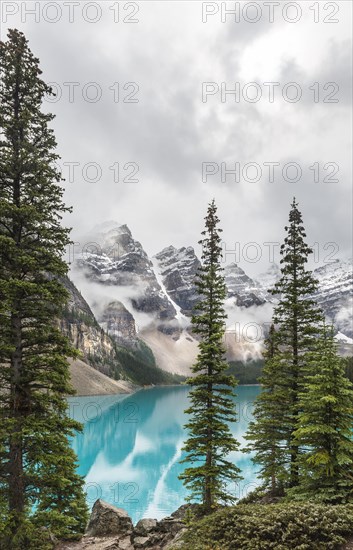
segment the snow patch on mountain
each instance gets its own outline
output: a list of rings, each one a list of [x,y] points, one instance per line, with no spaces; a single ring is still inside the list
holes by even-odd
[[[313,276],[319,281],[319,290],[314,296],[323,310],[328,321],[333,322],[337,330],[349,338],[353,338],[353,275],[352,260],[341,260],[337,259],[333,262],[331,262],[317,268],[313,272]]]
[[[151,261],[153,266],[153,271],[157,281],[161,288],[163,293],[167,296],[169,301],[174,308],[176,312],[175,318],[178,322],[180,326],[183,330],[190,325],[190,320],[187,316],[183,314],[181,308],[171,297],[168,293],[166,288],[164,284],[163,277],[160,268],[160,264],[157,258],[153,257]]]
[[[353,339],[348,337],[340,332],[339,332],[335,335],[335,339],[339,342],[342,342],[348,344],[353,345]]]
[[[250,307],[254,305],[261,306],[266,300],[262,288],[251,278],[235,263],[227,264],[224,269],[225,281],[227,288],[229,298],[235,298],[235,303],[239,306]]]
[[[177,249],[170,245],[154,256],[155,265],[157,266],[164,288],[169,297],[181,308],[180,312],[190,317],[193,309],[198,299],[195,283],[195,278],[201,264],[192,247],[184,247]]]

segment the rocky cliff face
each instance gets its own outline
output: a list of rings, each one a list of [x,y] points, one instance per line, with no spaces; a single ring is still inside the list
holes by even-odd
[[[135,384],[164,383],[174,383],[178,381],[157,368],[156,362],[151,349],[141,340],[137,337],[134,318],[119,301],[112,301],[104,310],[99,324],[91,309],[76,287],[68,278],[64,278],[62,282],[69,293],[69,300],[60,323],[61,330],[70,340],[75,348],[79,350],[85,363],[106,375],[117,380],[131,382]]]
[[[136,327],[134,318],[131,313],[127,310],[121,302],[117,301],[112,301],[104,308],[103,312],[98,319],[101,327],[118,343],[121,345],[132,349],[136,347],[137,339]]]
[[[170,246],[155,255],[155,266],[160,272],[165,290],[170,298],[181,308],[181,312],[190,317],[193,308],[198,300],[195,284],[194,284],[197,271],[201,264],[192,247],[176,249],[174,246]],[[262,305],[266,301],[263,287],[252,279],[234,262],[224,267],[226,285],[228,290],[228,298],[234,298],[234,304],[240,307],[250,307],[254,305]]]
[[[190,316],[193,309],[198,298],[194,283],[197,271],[201,264],[192,247],[183,247],[177,250],[174,246],[169,246],[154,256],[155,266],[159,271],[165,290],[170,298],[181,308],[181,312]]]
[[[156,322],[159,328],[163,330],[166,323],[174,318],[176,312],[172,304],[160,287],[153,269],[153,265],[139,242],[133,239],[131,232],[126,225],[116,225],[105,230],[105,228],[98,228],[94,236],[94,241],[76,261],[76,267],[82,271],[88,280],[107,286],[114,287],[127,297],[128,302],[134,310],[150,315]]]
[[[101,328],[89,306],[73,283],[68,278],[64,278],[62,281],[69,294],[69,298],[67,306],[64,311],[64,315],[60,322],[61,331],[68,337],[76,349],[80,351],[84,360],[90,365],[109,376],[113,376],[123,369],[117,360],[113,342],[109,335]]]
[[[235,298],[235,305],[242,307],[260,306],[265,303],[264,293],[262,287],[256,284],[254,280],[249,277],[237,264],[232,263],[224,267],[225,280],[228,291],[228,298]]]

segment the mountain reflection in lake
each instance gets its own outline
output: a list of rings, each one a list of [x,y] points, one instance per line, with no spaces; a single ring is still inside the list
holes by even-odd
[[[157,387],[128,395],[77,397],[68,398],[71,417],[84,423],[84,431],[76,436],[72,442],[72,446],[78,457],[79,473],[85,477],[88,503],[91,507],[96,499],[100,498],[126,510],[135,522],[144,517],[162,518],[174,511],[185,502],[187,492],[178,477],[185,467],[178,462],[183,456],[181,449],[187,434],[183,428],[187,418],[183,411],[189,406],[188,386],[175,386],[171,387]],[[243,447],[245,443],[243,437],[250,419],[254,399],[260,390],[260,386],[238,386],[236,404],[238,415],[238,422],[232,426],[232,431]],[[257,485],[255,472],[256,468],[251,462],[249,454],[238,452],[229,456],[241,469],[244,480],[237,485],[229,487],[239,499]]]

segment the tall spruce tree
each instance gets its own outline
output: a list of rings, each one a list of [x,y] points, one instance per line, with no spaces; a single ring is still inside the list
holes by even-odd
[[[225,373],[228,366],[224,358],[225,352],[223,341],[225,316],[224,301],[226,297],[226,287],[220,262],[222,253],[219,223],[214,199],[209,206],[205,220],[205,229],[202,233],[203,237],[199,242],[202,246],[202,265],[197,275],[196,285],[200,299],[192,318],[193,332],[200,337],[198,358],[192,369],[195,376],[188,379],[188,383],[192,386],[190,393],[191,406],[185,412],[192,416],[186,425],[190,435],[184,446],[186,457],[182,462],[191,463],[180,476],[186,486],[192,492],[189,499],[201,500],[205,513],[209,513],[220,503],[234,502],[235,498],[225,485],[231,481],[238,482],[240,469],[227,458],[229,453],[238,449],[238,443],[232,435],[228,423],[237,421],[233,399],[236,380]]]
[[[49,125],[54,115],[42,113],[41,106],[44,96],[52,92],[40,77],[39,61],[32,55],[24,35],[16,30],[9,30],[7,42],[0,42],[0,101],[0,190],[0,388],[0,508],[3,527],[0,546],[9,550],[40,547],[38,526],[46,526],[59,536],[72,536],[84,530],[87,514],[82,480],[76,473],[75,457],[70,449],[68,439],[81,426],[68,417],[65,396],[71,393],[67,356],[74,356],[75,352],[57,328],[57,322],[68,295],[59,281],[67,272],[67,265],[62,259],[65,248],[69,241],[69,230],[61,227],[62,215],[69,210],[62,203],[63,188],[59,185],[61,177],[55,165],[57,158],[55,137]]]
[[[304,385],[298,396],[299,404],[298,426],[294,433],[297,444],[305,450],[299,459],[300,485],[292,492],[301,498],[319,500],[333,503],[346,502],[353,499],[353,385],[348,379],[345,372],[345,360],[337,355],[337,344],[334,339],[333,328],[323,325],[315,349],[307,354],[304,372]]]
[[[313,277],[311,272],[305,268],[312,250],[305,242],[306,234],[303,225],[302,216],[294,197],[291,207],[289,218],[289,225],[285,227],[287,234],[281,248],[281,278],[274,286],[271,294],[280,295],[279,302],[274,309],[273,321],[276,327],[276,339],[279,351],[278,362],[284,384],[282,389],[290,405],[284,422],[287,432],[286,439],[290,455],[289,485],[294,486],[298,484],[298,445],[293,435],[294,431],[297,427],[298,411],[298,393],[301,388],[303,370],[306,360],[306,353],[314,348],[319,326],[323,319],[323,315],[313,296],[318,287],[318,283]]]
[[[265,473],[268,465],[268,452],[274,445],[280,455],[280,478],[284,487],[297,486],[299,481],[298,471],[299,449],[298,442],[292,433],[297,429],[299,408],[298,395],[303,383],[303,372],[306,362],[306,353],[315,348],[316,339],[323,316],[313,297],[317,287],[317,282],[306,267],[309,255],[312,251],[305,241],[306,234],[303,226],[302,217],[295,199],[293,199],[289,216],[289,225],[285,227],[287,234],[280,250],[281,256],[281,277],[270,292],[280,298],[274,309],[273,320],[276,329],[274,334],[275,350],[265,375],[265,388],[270,389],[269,395],[259,397],[256,406],[255,426],[253,425],[249,434],[254,449],[259,450],[262,444],[266,444],[266,439],[261,431],[261,422],[265,419],[269,426],[273,420],[274,430],[268,443],[268,448],[265,454],[258,453],[256,459]]]

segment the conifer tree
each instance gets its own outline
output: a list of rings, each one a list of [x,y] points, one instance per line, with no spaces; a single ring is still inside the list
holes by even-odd
[[[300,485],[295,490],[296,494],[305,499],[314,499],[334,503],[345,502],[353,498],[353,385],[348,379],[345,373],[345,360],[337,355],[337,345],[333,336],[333,328],[323,325],[315,349],[307,354],[304,372],[304,384],[302,389],[299,393],[299,405],[298,426],[294,433],[295,440],[305,451],[300,456],[299,466],[300,476]]]
[[[282,494],[284,483],[287,477],[286,466],[288,462],[288,450],[286,442],[289,421],[288,412],[290,404],[287,392],[284,390],[286,381],[281,378],[283,371],[279,364],[278,352],[274,325],[272,323],[265,345],[263,374],[259,380],[262,386],[262,390],[255,402],[253,414],[254,420],[249,423],[248,430],[245,438],[251,442],[243,451],[255,451],[253,461],[261,466],[259,477],[264,480],[263,486],[274,496]]]
[[[265,374],[265,388],[270,389],[268,395],[259,397],[256,407],[255,425],[253,425],[249,434],[254,449],[259,450],[262,445],[270,445],[264,454],[258,453],[256,459],[263,469],[266,479],[268,478],[268,453],[273,445],[280,454],[280,477],[284,487],[295,486],[299,483],[298,470],[299,450],[298,443],[293,434],[297,427],[299,409],[298,396],[303,380],[303,371],[306,361],[306,354],[314,348],[319,329],[323,316],[313,297],[317,287],[317,282],[306,267],[309,255],[312,251],[304,240],[306,236],[297,202],[293,199],[289,216],[289,225],[285,227],[287,234],[280,250],[281,256],[281,277],[270,292],[279,298],[273,314],[275,349]],[[271,441],[266,442],[266,438],[261,432],[261,424],[264,418],[269,426],[272,418],[274,429],[271,434]]]
[[[87,514],[82,480],[75,472],[75,457],[70,449],[68,439],[81,426],[67,416],[65,396],[71,393],[67,357],[76,355],[67,339],[60,334],[57,323],[67,299],[67,294],[59,279],[67,273],[67,266],[62,257],[69,240],[69,230],[61,227],[62,215],[69,210],[62,202],[63,190],[59,183],[61,178],[55,164],[58,157],[55,151],[56,143],[53,130],[48,127],[54,115],[42,113],[41,106],[44,96],[52,92],[40,77],[39,61],[33,55],[23,34],[16,30],[9,30],[7,42],[0,42],[0,133],[0,374],[0,505],[3,527],[0,546],[9,550],[40,548],[39,535],[32,531],[42,525],[52,529],[55,535],[71,536],[84,530]]]
[[[281,248],[281,278],[274,286],[272,294],[281,296],[274,310],[273,321],[276,327],[276,339],[279,351],[278,358],[281,371],[281,377],[284,382],[282,390],[290,404],[284,424],[287,429],[287,443],[290,455],[289,485],[294,486],[298,484],[298,446],[292,432],[297,428],[298,404],[298,393],[301,387],[303,369],[306,359],[306,352],[314,348],[319,325],[323,319],[323,315],[313,296],[318,287],[318,283],[313,277],[311,272],[305,268],[308,258],[312,251],[305,241],[306,234],[303,225],[302,216],[294,197],[291,207],[289,218],[289,225],[285,227],[287,234]]]
[[[205,220],[205,229],[202,233],[203,237],[199,242],[202,246],[202,263],[196,281],[196,285],[200,299],[192,318],[193,332],[200,337],[198,357],[192,370],[195,375],[187,380],[192,387],[190,394],[191,405],[185,412],[191,416],[185,427],[189,430],[189,436],[184,446],[187,455],[182,462],[191,463],[180,476],[186,486],[191,492],[190,500],[194,498],[202,501],[204,513],[209,513],[220,503],[229,503],[236,499],[227,489],[226,482],[240,480],[239,468],[227,458],[229,453],[238,449],[238,443],[232,435],[228,423],[237,421],[233,399],[236,380],[225,373],[228,366],[225,360],[225,350],[223,345],[224,325],[225,320],[224,301],[226,297],[226,287],[220,262],[222,253],[219,223],[214,199],[209,206]]]

